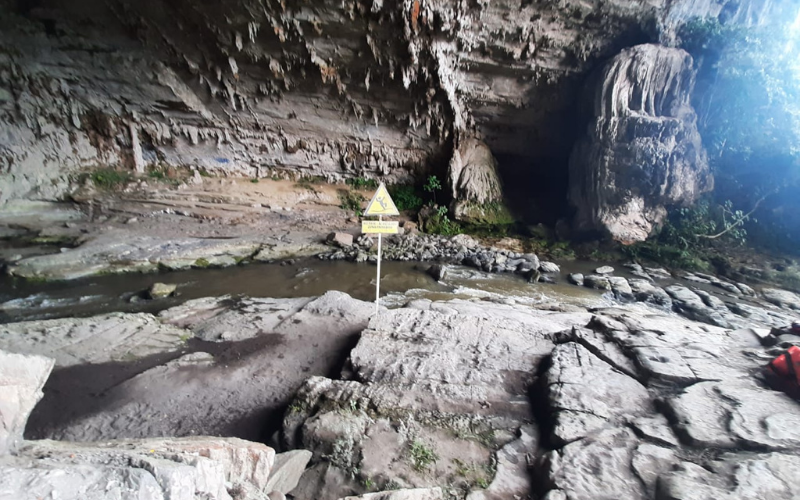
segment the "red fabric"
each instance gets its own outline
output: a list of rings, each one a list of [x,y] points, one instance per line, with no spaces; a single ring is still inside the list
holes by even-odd
[[[770,362],[771,369],[777,374],[786,378],[794,377],[794,382],[800,385],[800,349],[796,346],[791,346],[786,352],[791,359],[794,370],[792,370],[787,364],[787,358],[785,354],[782,354]]]

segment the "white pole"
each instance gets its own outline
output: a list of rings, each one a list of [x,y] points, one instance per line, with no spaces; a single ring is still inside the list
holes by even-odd
[[[382,238],[382,234],[378,232],[378,245],[377,268],[376,293],[376,311],[375,315],[377,319],[379,308],[380,281],[381,275],[381,256]],[[382,216],[379,215],[379,221],[382,221]]]

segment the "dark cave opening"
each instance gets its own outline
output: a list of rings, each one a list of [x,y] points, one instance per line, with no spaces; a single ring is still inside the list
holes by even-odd
[[[512,212],[525,224],[542,224],[552,228],[559,219],[567,218],[572,214],[568,198],[569,177],[568,172],[568,160],[564,158],[532,158],[525,156],[505,154],[507,155],[496,155],[498,162],[498,171],[502,182],[507,205]]]

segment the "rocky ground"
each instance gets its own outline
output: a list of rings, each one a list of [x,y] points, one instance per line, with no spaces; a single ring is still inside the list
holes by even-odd
[[[677,272],[635,263],[592,266],[556,265],[526,250],[524,242],[509,238],[484,243],[467,236],[446,237],[422,234],[407,220],[402,234],[385,239],[386,259],[420,261],[434,281],[472,267],[476,273],[509,274],[536,293],[547,295],[555,283],[605,296],[603,308],[563,295],[544,301],[527,301],[491,294],[467,300],[440,293],[435,300],[408,298],[403,306],[374,313],[374,305],[335,291],[315,298],[278,299],[230,296],[193,299],[155,314],[107,313],[91,316],[0,324],[0,346],[8,362],[0,363],[0,389],[11,403],[0,410],[8,434],[2,435],[8,453],[0,458],[0,499],[39,498],[58,492],[60,498],[138,498],[345,499],[570,499],[618,498],[658,500],[796,498],[790,482],[800,468],[799,403],[767,386],[761,372],[766,363],[800,338],[769,331],[800,318],[800,297],[793,292],[702,273]],[[243,262],[316,255],[323,260],[374,261],[376,241],[353,231],[355,220],[335,206],[332,188],[320,188],[315,203],[298,197],[296,186],[276,195],[283,182],[234,184],[208,206],[191,199],[219,189],[202,181],[180,191],[142,191],[141,185],[118,199],[99,198],[76,211],[73,207],[27,204],[2,213],[3,235],[65,245],[2,249],[9,273],[22,277],[67,279],[95,274],[238,265]],[[279,210],[260,202],[287,198]],[[172,293],[168,287],[151,291],[155,296]],[[45,397],[33,408],[43,385]]]
[[[152,316],[115,314],[86,318],[13,323],[1,327],[2,350],[46,356],[57,366],[53,381],[29,422],[26,436],[91,442],[25,441],[2,461],[0,498],[36,498],[20,493],[23,484],[35,484],[32,495],[54,490],[91,498],[102,483],[138,492],[139,498],[184,498],[168,488],[194,483],[194,495],[185,498],[264,498],[270,467],[247,464],[271,462],[273,450],[263,446],[230,438],[182,438],[193,435],[248,437],[263,440],[256,430],[278,432],[269,443],[279,451],[308,450],[288,493],[294,499],[591,499],[795,498],[790,482],[800,466],[800,406],[764,384],[762,367],[800,336],[771,337],[767,325],[796,318],[797,298],[788,292],[763,291],[759,315],[743,316],[723,304],[700,306],[704,294],[674,285],[648,295],[670,301],[693,320],[669,312],[663,305],[620,301],[616,307],[582,309],[574,305],[563,312],[485,300],[414,301],[374,317],[373,305],[333,292],[316,299],[201,298]],[[80,395],[81,388],[67,387],[71,370],[88,370],[102,382],[92,388],[97,394]],[[222,475],[218,482],[199,484],[197,467],[216,467]],[[42,385],[50,366],[46,360],[34,388]],[[656,270],[633,269],[650,277]],[[284,416],[271,424],[268,413]],[[132,359],[147,361],[130,369]]]

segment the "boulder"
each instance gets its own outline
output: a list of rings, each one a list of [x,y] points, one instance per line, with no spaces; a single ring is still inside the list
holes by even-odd
[[[631,287],[627,279],[622,277],[608,277],[607,279],[616,298],[622,300],[629,300],[634,298],[633,292]]]
[[[593,275],[589,275],[584,277],[584,286],[591,288],[603,290],[611,290],[611,284],[607,276],[603,276]]]
[[[614,268],[610,266],[600,266],[602,267],[598,267],[595,271],[596,274],[602,275],[611,274],[614,272]]]
[[[468,249],[473,249],[480,246],[480,244],[477,240],[470,236],[466,234],[460,234],[454,236],[450,238],[450,242],[455,245],[462,246]]]
[[[546,261],[542,261],[539,266],[539,269],[542,273],[555,274],[560,272],[560,268],[557,264],[550,262]]]
[[[419,229],[417,223],[412,221],[405,221],[402,226],[403,228],[403,232],[406,234],[417,234]]]
[[[630,279],[628,281],[635,299],[640,302],[646,302],[671,310],[673,303],[668,293],[658,286],[654,285],[650,280],[640,279]]]
[[[584,278],[583,274],[579,273],[572,273],[568,275],[568,281],[573,284],[575,285],[582,286],[584,285]]]
[[[10,452],[14,452],[21,441],[28,417],[36,404],[43,396],[42,389],[54,365],[54,360],[40,356],[31,356],[0,351],[0,455],[4,455]]]
[[[712,189],[713,181],[696,123],[696,116],[689,100],[695,83],[692,57],[684,50],[651,44],[645,44],[626,49],[607,63],[593,92],[593,115],[584,137],[579,140],[572,152],[569,163],[571,183],[569,193],[570,202],[577,208],[574,225],[579,232],[604,231],[616,240],[627,243],[644,240],[666,215],[666,206],[693,202],[702,193]]]
[[[276,491],[282,494],[288,494],[296,487],[308,463],[312,456],[312,452],[305,450],[293,450],[276,455],[273,467],[268,480],[265,490],[270,492]],[[274,500],[271,495],[270,500]]]
[[[354,239],[352,234],[340,232],[333,232],[328,235],[327,240],[328,242],[343,248],[348,248],[352,246]]]
[[[177,284],[154,283],[149,289],[147,293],[150,299],[160,299],[169,297],[173,295],[177,288]]]
[[[439,264],[435,264],[427,268],[426,273],[430,276],[437,281],[442,281],[445,277],[447,273],[447,269],[446,266]]]
[[[769,302],[783,308],[796,310],[800,310],[800,297],[796,294],[792,292],[784,290],[772,288],[765,288],[761,290],[764,298]]]
[[[726,328],[732,326],[727,315],[731,312],[720,302],[709,302],[713,305],[708,305],[701,295],[702,291],[691,290],[681,285],[672,285],[664,288],[673,301],[673,305],[676,310],[688,318],[699,321]]]

